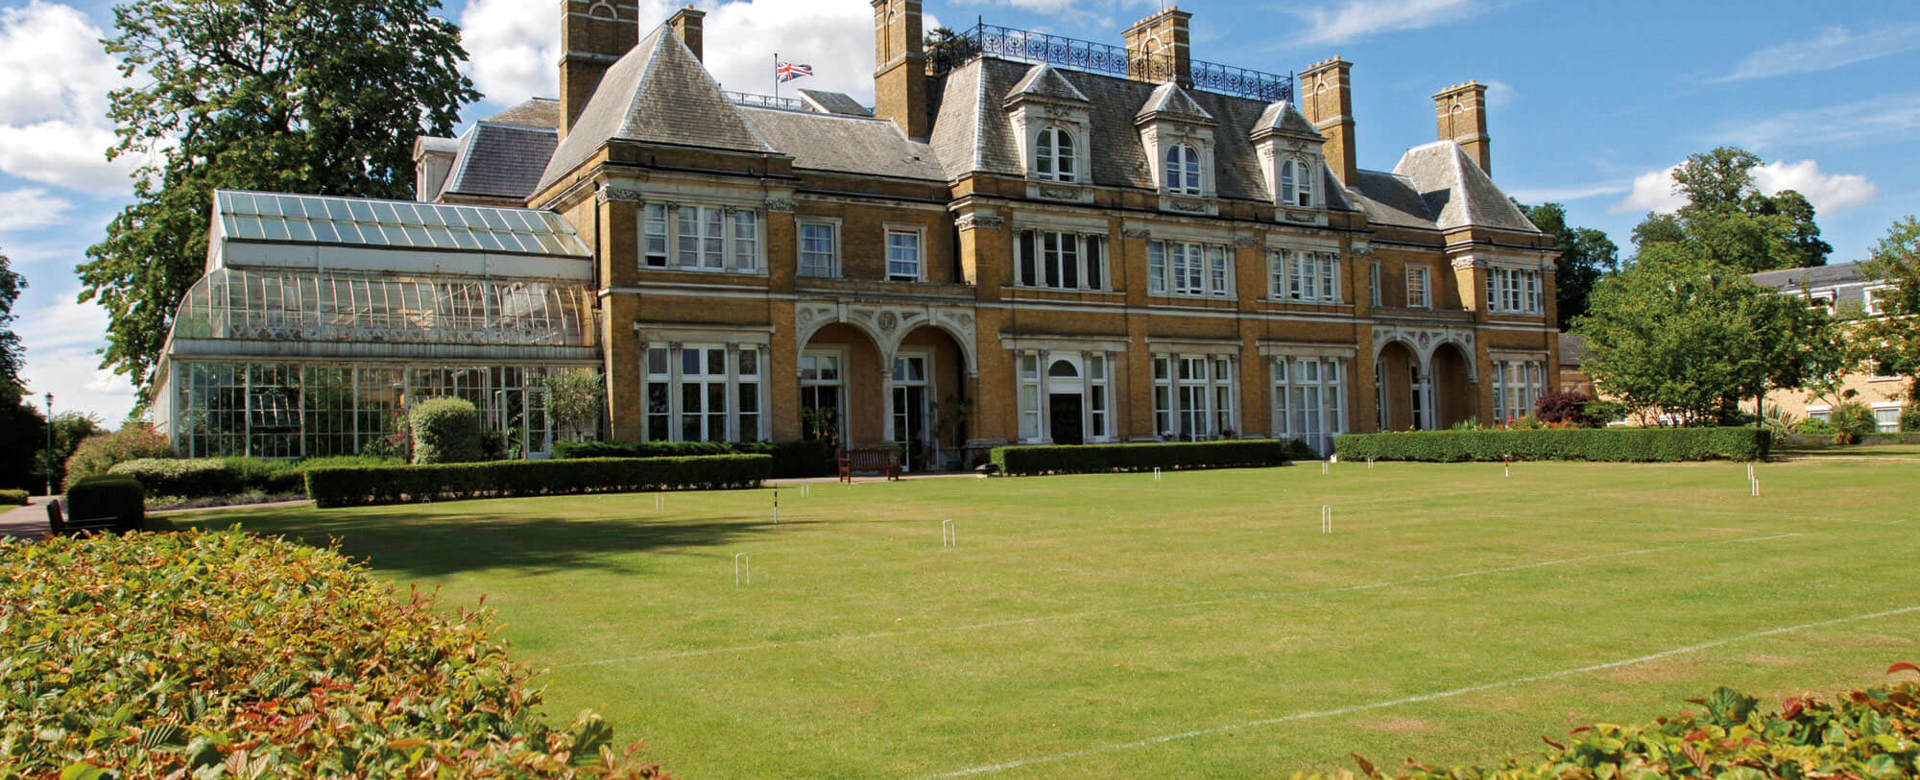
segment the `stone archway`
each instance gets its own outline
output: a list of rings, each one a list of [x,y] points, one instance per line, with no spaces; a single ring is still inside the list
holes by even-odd
[[[1411,430],[1429,427],[1431,393],[1425,360],[1412,344],[1402,341],[1391,341],[1382,345],[1375,357],[1376,396],[1379,407],[1377,423],[1384,430]]]
[[[1476,416],[1478,399],[1470,379],[1472,373],[1472,358],[1458,345],[1450,341],[1437,344],[1429,360],[1433,388],[1434,428],[1445,429]]]

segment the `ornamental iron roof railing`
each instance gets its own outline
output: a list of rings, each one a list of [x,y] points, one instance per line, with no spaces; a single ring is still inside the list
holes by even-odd
[[[593,346],[594,297],[590,290],[576,283],[517,280],[216,268],[194,284],[177,310],[170,339],[188,339],[574,347]]]
[[[800,100],[793,98],[769,96],[761,94],[722,90],[724,95],[732,104],[744,106],[795,111],[808,111],[807,106]]]
[[[1033,63],[1045,63],[1080,71],[1159,83],[1177,78],[1174,64],[1165,57],[1152,57],[1136,62],[1123,47],[1049,34],[981,23],[935,46],[928,56],[936,72],[945,72],[983,56]],[[1269,102],[1293,99],[1294,78],[1291,74],[1283,75],[1192,59],[1189,64],[1191,87],[1201,90]]]

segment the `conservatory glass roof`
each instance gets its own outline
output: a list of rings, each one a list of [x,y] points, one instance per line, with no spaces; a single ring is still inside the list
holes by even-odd
[[[586,257],[592,254],[570,224],[554,213],[540,210],[220,190],[215,193],[215,214],[227,239],[425,249],[444,251],[500,252]]]

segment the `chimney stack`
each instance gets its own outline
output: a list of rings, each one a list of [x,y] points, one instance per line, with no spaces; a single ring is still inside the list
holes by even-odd
[[[1436,110],[1438,139],[1455,141],[1491,177],[1490,139],[1487,133],[1486,86],[1473,81],[1451,86],[1434,95]]]
[[[1192,88],[1190,37],[1189,24],[1192,15],[1174,6],[1136,22],[1123,33],[1128,59],[1128,76],[1133,80],[1155,83],[1176,82],[1183,88]]]
[[[1323,152],[1326,163],[1343,184],[1352,185],[1357,171],[1355,136],[1355,121],[1353,117],[1350,75],[1352,64],[1337,57],[1315,63],[1299,73],[1295,86],[1301,113],[1324,136]]]
[[[563,16],[561,33],[560,98],[561,105],[559,135],[564,138],[590,100],[601,79],[610,66],[637,45],[639,32],[636,0],[562,0]]]
[[[875,116],[892,120],[909,138],[924,139],[929,135],[930,125],[921,0],[872,0],[875,17],[876,70],[875,75]]]
[[[667,22],[673,32],[689,48],[696,59],[703,60],[703,20],[705,12],[697,10],[692,6],[688,5],[674,14]]]

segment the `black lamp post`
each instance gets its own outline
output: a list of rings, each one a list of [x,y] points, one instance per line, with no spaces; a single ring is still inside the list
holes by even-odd
[[[47,496],[53,496],[53,433],[54,429],[53,410],[53,396],[49,391],[45,396],[47,412],[47,445],[45,453],[45,466],[47,474]]]

